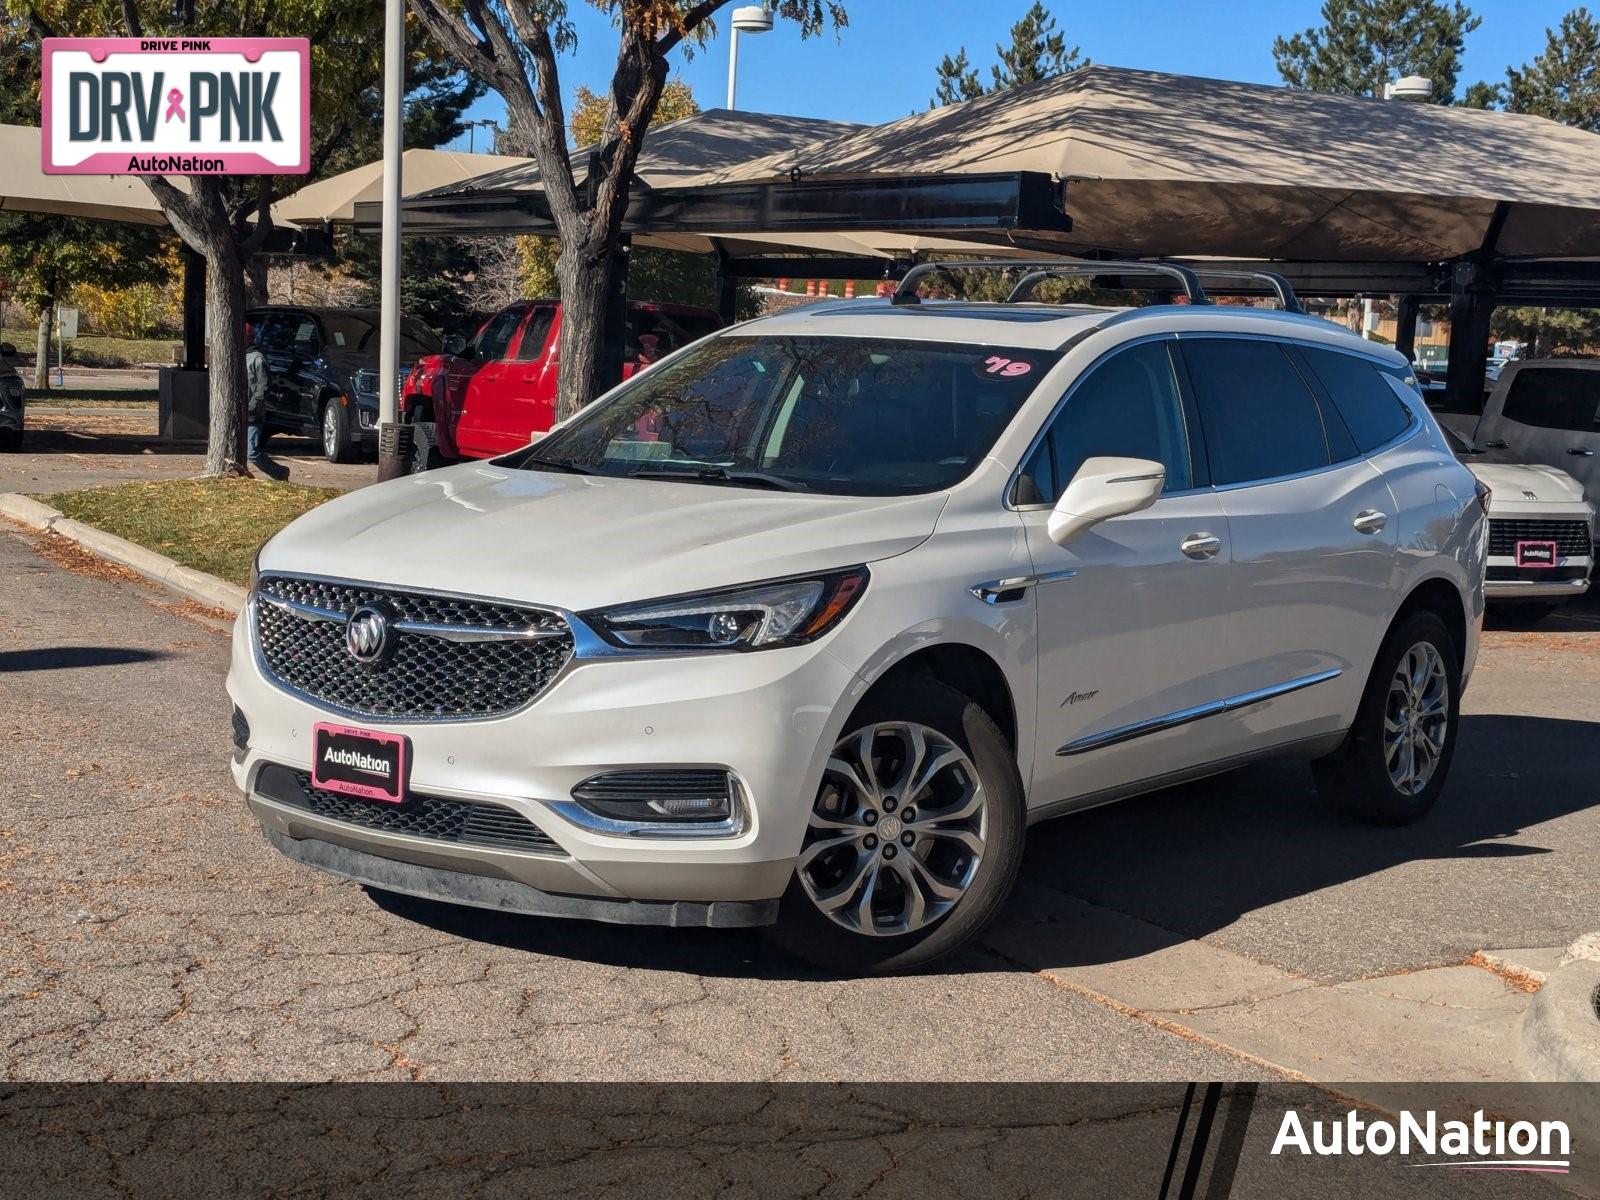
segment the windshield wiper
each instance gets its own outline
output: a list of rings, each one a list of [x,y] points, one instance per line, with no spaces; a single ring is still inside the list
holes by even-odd
[[[627,473],[629,478],[673,479],[719,484],[724,483],[768,488],[772,490],[795,491],[808,490],[807,485],[786,477],[762,471],[732,470],[719,466],[708,464],[686,469],[660,468],[642,468]]]
[[[566,458],[558,459],[546,459],[531,455],[521,460],[518,466],[522,469],[547,469],[583,475],[598,475],[604,473],[597,469]]]

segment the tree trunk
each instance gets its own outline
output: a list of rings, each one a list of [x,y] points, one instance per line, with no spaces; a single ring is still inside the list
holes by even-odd
[[[245,265],[244,304],[249,308],[265,305],[269,302],[269,264],[267,259],[259,254],[253,254]]]
[[[209,348],[209,425],[205,472],[207,476],[245,475],[243,446],[247,403],[242,330],[244,317],[244,283],[238,248],[229,232],[209,239],[205,249],[207,297],[207,340]]]
[[[54,313],[54,302],[49,302],[41,310],[38,322],[37,349],[33,385],[36,390],[44,390],[48,388],[51,356],[51,342]]]
[[[603,248],[599,253],[587,252],[578,244],[564,242],[556,266],[561,298],[561,331],[558,348],[559,368],[557,419],[561,420],[576,413],[597,395],[597,377],[605,331],[604,325],[610,279],[610,256]]]

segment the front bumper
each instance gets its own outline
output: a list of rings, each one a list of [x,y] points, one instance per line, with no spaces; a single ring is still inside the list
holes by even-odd
[[[575,660],[530,706],[492,720],[388,723],[339,717],[275,686],[258,666],[248,606],[236,626],[228,692],[249,724],[249,744],[234,756],[233,777],[274,845],[298,847],[291,856],[373,886],[514,911],[648,921],[652,923],[762,923],[788,885],[824,763],[848,706],[840,703],[860,681],[819,644],[747,654],[659,659]],[[259,787],[261,769],[271,763],[309,772],[312,725],[321,720],[343,721],[410,738],[410,788],[413,793],[509,808],[529,820],[555,844],[547,852],[466,845],[355,826],[277,801]],[[743,829],[730,837],[623,835],[603,832],[562,813],[575,785],[603,771],[666,766],[716,766],[734,774],[748,812]],[[747,909],[690,910],[663,915],[662,905],[756,905]],[[420,868],[420,872],[387,869],[381,880],[368,858]],[[601,902],[599,909],[574,910],[574,897]]]
[[[1584,595],[1589,587],[1589,578],[1552,580],[1526,579],[1511,579],[1487,580],[1485,584],[1485,599],[1496,602],[1539,601],[1569,598]]]

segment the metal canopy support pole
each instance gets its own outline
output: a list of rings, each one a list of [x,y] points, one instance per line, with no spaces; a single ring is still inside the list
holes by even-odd
[[[182,289],[183,369],[204,369],[205,314],[206,304],[205,267],[204,258],[185,244],[182,248]]]
[[[1420,298],[1415,295],[1401,296],[1399,303],[1395,349],[1410,361],[1415,362],[1415,345],[1420,303]]]
[[[716,306],[719,317],[724,325],[732,325],[737,318],[738,278],[731,271],[729,265],[729,255],[720,249],[717,253],[716,295]]]
[[[1453,412],[1481,412],[1485,387],[1491,315],[1495,306],[1495,293],[1483,267],[1478,262],[1464,262],[1456,265],[1450,308],[1451,325],[1446,382],[1446,396]]]
[[[383,154],[383,220],[381,238],[381,311],[379,361],[379,480],[393,479],[405,473],[409,464],[412,427],[398,425],[400,321],[401,224],[404,80],[405,74],[405,0],[386,0],[385,16]]]
[[[613,252],[610,275],[610,286],[606,302],[603,345],[596,386],[603,392],[621,382],[624,363],[627,332],[628,288],[629,265],[631,256],[631,235],[621,235]]]

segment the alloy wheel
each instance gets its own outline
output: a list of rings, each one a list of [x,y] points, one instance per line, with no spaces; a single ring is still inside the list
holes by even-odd
[[[337,450],[338,436],[339,431],[337,414],[333,411],[333,402],[324,403],[322,418],[322,435],[325,452],[331,454]]]
[[[1417,642],[1402,656],[1390,685],[1384,717],[1384,749],[1389,777],[1398,791],[1408,796],[1420,794],[1431,781],[1443,754],[1450,721],[1448,676],[1442,656],[1431,642]]]
[[[798,863],[798,876],[810,900],[833,922],[853,932],[875,937],[913,933],[939,920],[955,907],[972,883],[986,849],[987,815],[984,791],[972,759],[948,737],[927,726],[906,722],[881,722],[850,732],[837,743],[826,767]]]

